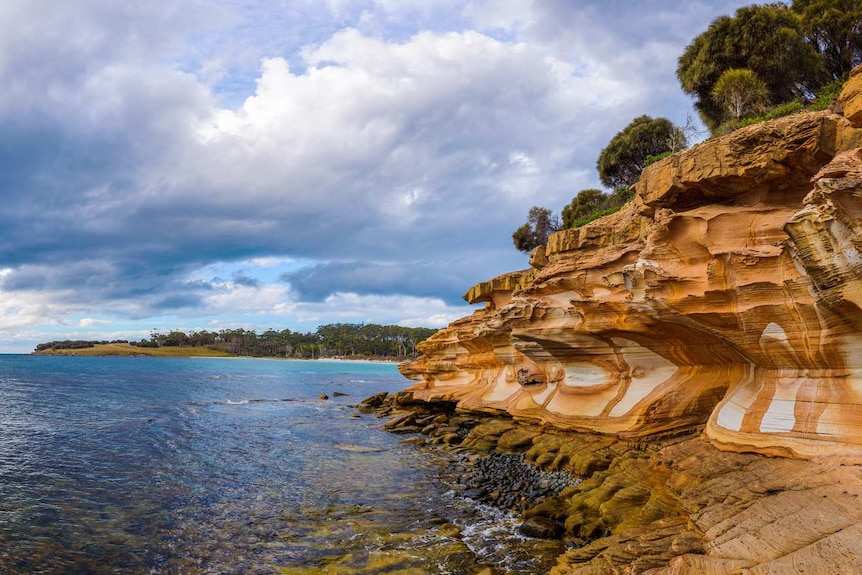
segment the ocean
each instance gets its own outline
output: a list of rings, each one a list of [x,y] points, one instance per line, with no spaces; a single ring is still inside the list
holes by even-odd
[[[558,550],[517,536],[517,517],[457,496],[446,484],[453,458],[438,449],[401,443],[404,437],[382,431],[382,421],[371,415],[360,415],[353,406],[374,393],[399,391],[408,385],[392,364],[277,360],[0,355],[0,575],[23,574],[355,574],[390,573],[403,575],[476,573],[488,565],[500,573],[542,573]]]

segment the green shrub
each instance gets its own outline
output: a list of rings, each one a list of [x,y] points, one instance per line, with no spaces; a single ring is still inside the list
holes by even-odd
[[[817,93],[814,102],[810,105],[810,109],[815,110],[823,110],[829,107],[838,97],[844,85],[844,80],[838,79],[820,88]]]
[[[713,101],[724,109],[731,118],[738,121],[743,117],[762,108],[763,104],[769,101],[769,87],[755,72],[747,68],[731,68],[722,73],[715,84],[711,93]]]
[[[740,128],[791,114],[801,110],[821,111],[829,107],[838,97],[844,85],[844,80],[838,79],[825,85],[818,90],[814,100],[806,107],[801,101],[796,100],[772,107],[761,115],[745,117],[738,120],[731,120],[722,124],[717,131],[716,135],[726,134]]]
[[[570,204],[563,209],[563,229],[574,229],[606,215],[614,213],[631,200],[634,195],[634,190],[629,186],[621,186],[609,194],[596,189],[583,190],[577,194]]]
[[[674,152],[670,151],[667,151],[659,154],[651,155],[647,156],[644,162],[644,168],[658,161],[670,156]]]
[[[605,216],[610,215],[619,211],[623,207],[620,205],[596,212],[588,216],[575,221],[572,225],[572,228],[577,228],[592,222]]]
[[[686,136],[682,128],[677,127],[665,118],[655,118],[645,115],[636,118],[621,131],[614,136],[611,141],[601,152],[597,162],[599,178],[603,185],[612,188],[631,185],[637,182],[643,169],[647,156],[660,154],[668,150],[674,151],[687,147]]]
[[[741,128],[762,122],[789,115],[804,109],[804,105],[798,101],[792,101],[771,108],[761,115],[745,117],[738,120],[731,120],[722,124],[717,131],[717,135],[726,134]]]

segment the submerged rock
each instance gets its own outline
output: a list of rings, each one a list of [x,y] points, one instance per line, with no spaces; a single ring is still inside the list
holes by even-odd
[[[461,536],[461,529],[454,525],[450,523],[446,523],[438,526],[438,531],[441,536],[451,538],[457,538]]]
[[[563,527],[554,521],[546,517],[536,516],[528,519],[521,524],[518,528],[519,532],[528,537],[543,539],[557,539],[564,531]]]

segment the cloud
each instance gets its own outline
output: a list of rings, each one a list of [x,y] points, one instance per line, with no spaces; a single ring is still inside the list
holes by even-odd
[[[463,305],[460,294],[466,291],[464,285],[466,270],[449,268],[446,274],[434,274],[435,270],[441,269],[443,262],[401,262],[388,264],[371,262],[328,262],[282,274],[280,280],[289,283],[293,294],[299,301],[319,302],[336,293],[352,293],[362,295],[378,294],[383,295],[408,294],[421,297],[440,297],[445,294],[441,299],[453,305]]]
[[[611,120],[605,143],[632,119],[644,113],[656,116],[665,116],[678,123],[684,122],[691,105],[689,98],[681,92],[675,74],[678,59],[687,45],[717,17],[732,13],[739,7],[751,4],[748,0],[731,0],[719,3],[698,1],[688,1],[671,5],[660,0],[646,0],[635,3],[622,0],[583,0],[576,2],[520,2],[513,0],[478,0],[469,4],[465,10],[476,28],[511,30],[519,40],[543,48],[555,57],[575,64],[577,73],[593,79],[604,78],[610,84],[624,85],[624,89],[613,93],[597,90],[596,96],[613,100],[617,112]]]
[[[232,282],[237,285],[248,287],[259,287],[260,281],[257,279],[245,274],[245,272],[241,271],[237,271],[232,274]]]
[[[294,311],[297,317],[306,324],[341,323],[369,323],[398,324],[415,327],[442,327],[454,320],[471,312],[469,306],[450,306],[435,298],[422,298],[407,296],[360,295],[351,293],[335,293],[319,303],[310,302],[298,305]]]
[[[83,318],[79,320],[78,325],[85,328],[96,326],[105,326],[110,325],[114,322],[107,320],[100,320],[93,318]]]
[[[375,321],[372,312],[396,322],[445,317],[464,308],[458,298],[472,284],[527,264],[511,244],[511,234],[534,204],[560,210],[580,189],[598,187],[594,164],[601,148],[635,116],[646,113],[681,121],[690,105],[673,77],[677,54],[713,18],[741,6],[691,0],[669,8],[658,2],[575,2],[334,0],[297,2],[156,0],[134,4],[83,0],[67,6],[44,0],[8,0],[0,20],[0,202],[0,297],[0,332],[68,325],[97,317],[105,321],[174,318],[190,326],[222,316],[229,322],[284,321],[354,317]]]
[[[24,289],[39,284],[60,289],[90,282],[112,287],[82,293],[79,298],[123,298],[176,285],[177,278],[210,261],[260,257],[375,258],[392,263],[421,259],[438,261],[440,253],[508,248],[510,226],[537,197],[567,199],[573,183],[586,178],[572,162],[589,124],[571,94],[584,86],[565,63],[547,58],[525,45],[503,43],[478,33],[419,34],[404,43],[387,43],[347,29],[305,54],[308,71],[295,75],[282,58],[263,62],[256,92],[237,111],[215,108],[202,86],[175,70],[97,71],[84,84],[99,88],[91,97],[93,114],[109,127],[107,134],[96,134],[72,122],[46,134],[39,145],[45,154],[9,154],[8,164],[24,162],[21,179],[0,188],[0,194],[18,204],[7,222],[14,242],[2,263],[14,269],[5,289]],[[457,293],[503,267],[477,256]],[[154,311],[197,305],[194,295],[171,295],[152,300]],[[39,139],[29,124],[12,137],[29,143]],[[37,185],[36,180],[53,173],[49,162],[69,175]],[[437,294],[451,299],[453,282],[431,282],[448,290]],[[510,268],[520,257],[512,251],[502,262]],[[408,291],[422,281],[405,286],[406,293],[429,295],[427,289]],[[583,136],[575,142],[570,133],[577,123]],[[425,274],[442,275],[426,265]]]

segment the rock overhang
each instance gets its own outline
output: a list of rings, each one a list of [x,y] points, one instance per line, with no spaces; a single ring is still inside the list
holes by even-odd
[[[412,388],[417,398],[457,400],[463,409],[498,411],[560,428],[638,437],[705,427],[705,435],[720,448],[803,458],[830,456],[842,461],[862,461],[862,151],[862,113],[846,113],[862,106],[862,74],[855,74],[842,93],[843,116],[830,111],[801,113],[746,128],[706,142],[647,167],[635,188],[635,199],[619,212],[580,228],[552,234],[547,246],[531,254],[533,269],[507,274],[473,287],[464,297],[471,303],[486,303],[486,308],[450,325],[420,346],[423,356],[401,370],[418,383]]]

